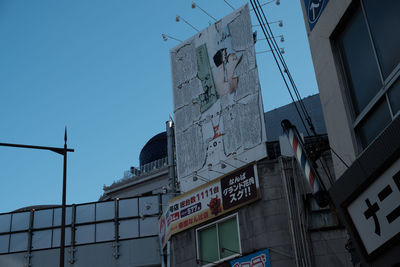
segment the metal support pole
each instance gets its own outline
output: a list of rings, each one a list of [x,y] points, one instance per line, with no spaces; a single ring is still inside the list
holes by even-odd
[[[0,146],[10,147],[23,148],[52,151],[59,154],[63,155],[64,162],[63,163],[63,178],[62,199],[62,215],[61,226],[60,249],[60,261],[59,266],[64,267],[64,263],[65,253],[64,249],[65,247],[65,220],[66,198],[66,180],[67,158],[67,152],[74,152],[74,149],[67,148],[67,130],[65,127],[64,142],[64,148],[52,147],[40,146],[28,145],[16,144],[4,143],[0,143]]]
[[[65,251],[65,223],[66,203],[66,178],[67,158],[67,130],[65,129],[64,141],[63,159],[64,157],[63,170],[63,177],[62,198],[62,210],[61,227],[60,248],[60,262],[59,267],[64,267]]]

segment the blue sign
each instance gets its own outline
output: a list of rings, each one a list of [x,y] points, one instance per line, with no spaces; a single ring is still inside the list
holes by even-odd
[[[306,11],[309,24],[310,31],[312,31],[313,28],[317,22],[324,9],[326,5],[329,0],[304,0],[305,6]]]
[[[271,267],[270,262],[269,256],[268,249],[266,249],[259,251],[239,258],[229,262],[231,267]]]

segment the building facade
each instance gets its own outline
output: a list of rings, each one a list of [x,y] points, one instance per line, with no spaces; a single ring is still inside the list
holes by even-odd
[[[385,0],[381,1],[361,0],[319,1],[301,0],[306,27],[323,109],[330,145],[337,156],[333,158],[337,180],[329,192],[338,211],[351,236],[352,250],[356,249],[358,255],[354,255],[354,260],[363,266],[397,266],[400,262],[398,255],[400,251],[399,239],[400,235],[400,158],[400,116],[400,71],[400,38],[396,31],[400,24],[400,2]]]

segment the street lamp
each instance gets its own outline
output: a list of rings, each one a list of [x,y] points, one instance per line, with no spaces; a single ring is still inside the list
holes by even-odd
[[[39,146],[28,145],[16,144],[4,143],[0,143],[0,146],[10,147],[23,148],[42,150],[46,150],[54,152],[63,155],[63,175],[62,196],[62,212],[61,225],[60,248],[60,261],[59,266],[64,267],[65,249],[65,224],[66,202],[66,178],[67,156],[67,152],[74,152],[74,149],[67,148],[67,130],[65,127],[64,142],[64,148]]]

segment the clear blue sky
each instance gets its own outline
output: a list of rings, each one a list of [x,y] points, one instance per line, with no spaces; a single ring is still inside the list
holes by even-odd
[[[174,17],[178,14],[201,30],[213,21],[198,9],[191,9],[191,1],[175,0],[156,0],[150,1],[128,0],[64,0],[60,1],[48,0],[23,1],[0,0],[0,142],[16,143],[47,146],[63,146],[64,127],[68,126],[68,145],[76,150],[68,156],[67,204],[97,201],[105,184],[109,185],[132,166],[138,166],[140,150],[149,138],[165,129],[165,122],[172,113],[172,95],[169,50],[178,43],[174,40],[162,41],[162,32],[184,41],[196,32],[182,22],[177,23]],[[62,157],[52,152],[0,147],[0,212],[6,212],[29,205],[61,203]],[[275,35],[285,35],[285,43],[278,43],[286,49],[284,55],[302,96],[318,93],[299,0],[281,0],[281,5],[269,4],[264,9],[270,21],[283,20],[284,26],[272,25]],[[277,71],[271,53],[257,55],[264,106],[265,111],[287,104],[292,101]],[[218,19],[233,11],[221,0],[197,0],[197,4]],[[259,41],[256,45],[256,51],[268,50],[266,41]],[[237,8],[247,2],[243,0],[229,0]],[[253,24],[258,24],[253,13]]]

